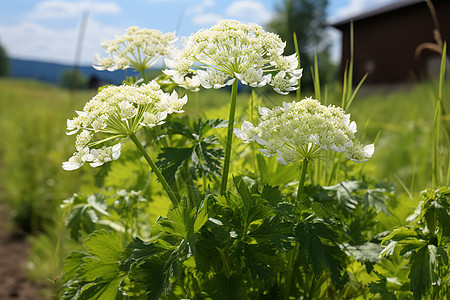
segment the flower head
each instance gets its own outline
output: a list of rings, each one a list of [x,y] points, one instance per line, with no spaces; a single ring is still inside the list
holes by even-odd
[[[345,156],[352,161],[359,162],[367,161],[374,153],[374,144],[363,146],[355,139],[356,127],[356,122],[350,122],[350,115],[345,113],[340,107],[321,105],[316,99],[306,98],[299,102],[283,103],[283,107],[276,107],[272,110],[261,107],[259,111],[261,116],[259,125],[255,126],[249,122],[245,121],[240,129],[236,128],[234,130],[236,136],[246,142],[255,141],[263,147],[260,151],[267,156],[278,155],[277,159],[281,164],[292,163],[303,158],[313,158],[322,150],[331,150],[340,153],[344,152]]]
[[[115,40],[105,40],[101,42],[102,47],[111,55],[103,58],[98,53],[94,58],[94,63],[93,67],[98,70],[104,70],[113,71],[119,69],[125,69],[131,67],[138,69],[147,69],[157,62],[160,57],[166,56],[173,51],[173,44],[176,39],[174,33],[168,33],[164,34],[159,31],[145,28],[140,28],[133,26],[128,28],[125,34],[121,36],[117,36]]]
[[[143,126],[152,127],[163,124],[168,114],[183,112],[182,107],[187,101],[187,95],[180,99],[176,92],[169,94],[163,92],[154,80],[147,84],[126,86],[111,86],[104,89],[84,105],[83,111],[77,111],[77,116],[67,122],[68,135],[77,134],[75,146],[77,150],[69,160],[63,163],[64,170],[75,170],[82,166],[85,162],[89,162],[91,166],[95,167],[119,158],[123,140],[140,130]]]
[[[277,92],[284,93],[295,90],[298,80],[302,75],[302,71],[298,67],[298,60],[295,54],[287,57],[282,55],[285,45],[278,35],[264,31],[261,26],[254,24],[245,24],[232,20],[222,20],[216,25],[208,29],[203,29],[184,40],[184,48],[174,55],[175,59],[165,59],[168,67],[173,69],[166,73],[177,78],[175,82],[190,73],[196,72],[203,87],[208,88],[219,88],[231,84],[236,77],[244,84],[254,87],[259,87],[269,84],[273,86]]]

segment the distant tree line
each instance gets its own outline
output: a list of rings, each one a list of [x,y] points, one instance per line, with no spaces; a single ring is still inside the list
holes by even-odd
[[[8,56],[5,50],[1,44],[0,45],[0,77],[5,77],[9,75],[9,68],[10,70],[9,60]]]
[[[317,53],[321,83],[329,82],[336,79],[337,67],[332,64],[329,53],[330,41],[326,31],[327,25],[326,17],[327,19],[326,9],[328,5],[328,0],[283,0],[281,4],[276,7],[276,12],[274,18],[268,23],[266,27],[280,36],[282,40],[287,42],[285,50],[285,54],[290,54],[295,53],[295,47],[292,33],[296,33],[302,68],[303,67],[302,88],[311,89],[312,85],[311,68],[314,64],[314,54]]]

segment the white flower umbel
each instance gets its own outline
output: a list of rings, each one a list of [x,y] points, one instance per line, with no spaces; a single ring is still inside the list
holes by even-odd
[[[62,165],[65,170],[74,170],[80,168],[85,162],[89,162],[92,167],[96,167],[108,162],[119,158],[123,140],[133,135],[144,126],[151,127],[163,124],[168,114],[183,112],[182,107],[187,101],[187,95],[180,99],[176,92],[169,94],[163,92],[154,80],[147,84],[126,86],[111,86],[104,89],[84,105],[83,111],[77,111],[78,116],[67,121],[67,134],[74,134],[78,133],[75,144],[77,152]]]
[[[173,59],[166,59],[166,63],[171,70],[164,72],[174,77],[175,83],[188,74],[197,73],[201,84],[205,88],[220,88],[230,84],[236,78],[244,84],[253,87],[260,87],[270,83],[278,93],[286,93],[297,88],[298,79],[302,76],[302,70],[298,68],[298,61],[295,54],[287,57],[282,55],[286,44],[276,34],[267,32],[260,26],[255,24],[245,24],[232,20],[222,20],[216,25],[208,29],[203,29],[184,40],[184,48],[174,55]]]
[[[104,70],[113,71],[119,69],[125,69],[131,67],[136,69],[142,72],[155,64],[160,58],[168,55],[173,52],[175,42],[176,38],[174,33],[168,33],[164,34],[157,30],[136,27],[132,26],[127,29],[125,35],[117,36],[112,40],[105,40],[101,42],[101,45],[110,56],[104,57],[97,53],[94,59],[94,63],[93,67],[98,70]]]
[[[282,164],[292,163],[298,160],[305,159],[309,160],[315,157],[323,150],[332,150],[340,153],[344,152],[347,158],[356,162],[363,162],[372,157],[374,150],[374,144],[364,146],[355,138],[356,128],[356,122],[350,122],[350,115],[345,113],[343,109],[333,106],[323,106],[316,99],[306,98],[299,102],[283,103],[283,107],[276,107],[271,110],[267,108],[260,108],[260,122],[257,127],[246,120],[240,129],[236,128],[234,130],[236,136],[246,142],[255,141],[262,146],[261,152],[267,156],[278,155],[277,160]]]

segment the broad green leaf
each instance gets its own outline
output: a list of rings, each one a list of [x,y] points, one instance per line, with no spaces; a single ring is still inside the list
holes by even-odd
[[[435,284],[439,278],[435,271],[436,267],[437,260],[436,255],[436,247],[431,245],[427,245],[417,250],[419,251],[413,253],[410,260],[410,272],[408,276],[410,280],[410,288],[413,293],[415,299],[419,299],[427,293],[432,284]]]
[[[117,276],[108,281],[103,281],[96,283],[90,283],[83,286],[81,294],[79,295],[78,300],[90,300],[94,299],[99,300],[107,300],[116,299],[117,295],[119,291],[119,287],[123,279],[123,276]]]
[[[116,232],[110,232],[103,230],[99,230],[90,235],[84,242],[84,244],[90,255],[102,261],[107,262],[117,263],[120,259],[123,250],[119,236]]]
[[[74,252],[68,257],[66,267],[69,274],[76,274],[82,281],[79,282],[75,281],[73,286],[69,286],[67,290],[72,292],[68,293],[73,294],[74,287],[78,287],[78,299],[115,299],[122,281],[128,274],[119,270],[122,253],[122,248],[118,234],[116,232],[96,231],[85,240],[84,244],[89,254],[78,253]]]
[[[72,251],[64,260],[64,276],[63,278],[65,282],[66,282],[74,278],[76,278],[76,274],[79,267],[82,262],[83,261],[81,260],[89,254],[83,252],[77,251]]]
[[[295,234],[300,246],[299,253],[308,263],[311,267],[315,275],[318,276],[322,274],[324,268],[329,268],[333,282],[337,283],[341,280],[342,260],[345,255],[339,247],[335,245],[333,241],[336,235],[332,230],[325,229],[325,225],[318,223],[300,222],[295,229]],[[323,238],[327,243],[322,242]]]

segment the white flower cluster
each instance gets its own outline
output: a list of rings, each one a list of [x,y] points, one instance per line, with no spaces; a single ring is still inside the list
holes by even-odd
[[[260,106],[260,122],[257,127],[245,120],[241,129],[234,128],[235,135],[246,143],[254,140],[264,148],[259,150],[266,156],[278,155],[277,160],[282,164],[292,163],[300,159],[314,157],[322,150],[331,150],[340,153],[344,152],[345,156],[352,161],[359,162],[367,161],[374,153],[374,144],[363,146],[355,139],[356,125],[354,121],[350,122],[350,114],[345,114],[344,110],[338,107],[321,105],[319,101],[311,98],[306,98],[298,102],[283,103],[283,107],[276,107],[271,110]]]
[[[136,132],[144,126],[151,127],[163,124],[168,114],[183,112],[182,108],[187,102],[187,95],[180,99],[175,91],[171,94],[164,93],[154,80],[147,84],[126,86],[111,86],[104,89],[85,104],[83,111],[76,111],[79,116],[67,120],[67,135],[77,134],[75,145],[76,151],[62,167],[66,170],[76,170],[88,161],[92,167],[100,166],[105,163],[119,158],[123,140]]]
[[[125,34],[121,36],[117,36],[115,40],[105,40],[101,42],[101,46],[111,55],[107,57],[102,57],[97,53],[94,58],[94,63],[93,67],[98,70],[106,70],[111,71],[133,67],[137,69],[147,69],[157,62],[160,57],[169,55],[174,49],[173,43],[175,42],[176,38],[174,33],[168,33],[164,34],[157,30],[136,27],[136,25],[128,28]]]
[[[232,20],[223,20],[209,29],[203,29],[183,40],[184,48],[174,55],[172,60],[166,59],[168,67],[174,69],[163,71],[168,75],[172,76],[175,82],[182,82],[185,76],[193,72],[197,74],[200,84],[205,88],[220,88],[231,84],[236,78],[246,85],[253,87],[259,87],[269,84],[279,93],[284,94],[297,89],[298,80],[302,75],[302,69],[298,69],[298,60],[296,54],[288,56],[282,56],[286,44],[275,34],[264,31],[261,26],[254,24],[245,24]]]

